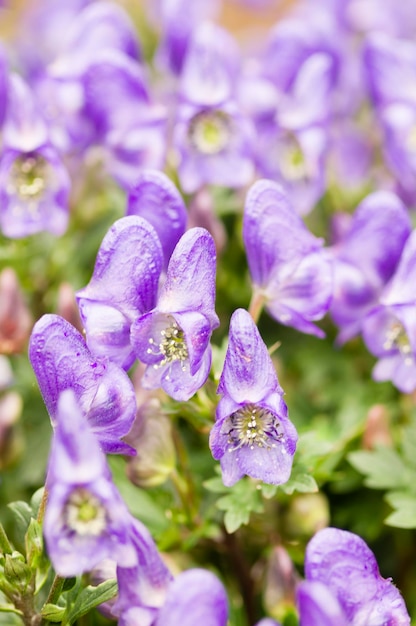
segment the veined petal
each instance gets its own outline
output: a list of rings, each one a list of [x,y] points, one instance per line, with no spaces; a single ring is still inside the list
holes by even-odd
[[[182,236],[174,250],[169,263],[166,280],[163,286],[158,305],[158,310],[165,313],[193,311],[201,313],[208,318],[213,329],[218,326],[219,321],[214,309],[215,299],[216,250],[214,240],[207,230],[197,227],[189,230]]]
[[[230,322],[229,341],[223,369],[218,388],[218,393],[229,395],[236,403],[249,402],[257,402],[276,390],[282,393],[273,364],[266,347],[254,322],[248,312],[242,309],[238,309],[233,314]]]
[[[163,172],[156,170],[145,170],[138,174],[137,181],[130,190],[127,201],[127,215],[137,215],[146,219],[151,223],[158,235],[164,251],[165,267],[167,267],[169,260],[175,246],[185,231],[187,216],[186,208],[182,197],[173,183]]]
[[[243,238],[252,279],[255,284],[262,287],[266,287],[271,279],[272,272],[278,267],[318,249],[322,246],[322,241],[313,236],[306,228],[301,219],[292,208],[282,187],[275,182],[264,179],[256,182],[250,189],[247,196],[244,213],[243,230]]]
[[[151,224],[144,219],[136,216],[129,216],[116,221],[104,238],[98,253],[94,270],[90,283],[76,294],[82,318],[87,330],[93,329],[85,316],[90,312],[89,303],[100,303],[106,306],[115,308],[119,313],[111,317],[124,317],[131,323],[139,316],[155,307],[159,278],[163,262],[161,244]],[[116,336],[111,340],[109,336],[109,317],[105,315],[101,329],[98,318],[94,319],[97,324],[94,329],[92,342],[96,343],[97,335],[101,334],[105,340],[104,347],[109,343],[113,345],[124,345],[127,350],[125,325],[120,323],[113,326]]]
[[[192,569],[181,573],[171,585],[164,605],[159,612],[154,626],[194,626],[200,624],[206,626],[226,626],[228,615],[228,603],[226,594],[223,586],[217,578],[210,572],[200,569]]]
[[[107,360],[94,357],[89,351],[81,334],[67,321],[56,315],[45,315],[34,325],[29,346],[29,357],[38,381],[40,389],[53,425],[56,420],[58,399],[61,392],[69,388],[73,389],[91,429],[95,432],[105,452],[133,453],[132,449],[119,439],[128,433],[134,420],[136,412],[136,403],[133,385],[125,372],[114,363]]]
[[[323,584],[319,582],[304,581],[299,586],[297,592],[297,602],[300,618],[300,626],[349,626],[346,617],[337,600],[329,589]]]

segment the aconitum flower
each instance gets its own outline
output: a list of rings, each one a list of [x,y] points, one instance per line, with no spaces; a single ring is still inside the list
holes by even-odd
[[[112,482],[105,456],[101,450],[77,399],[73,389],[68,389],[60,393],[56,403],[55,428],[48,468],[46,487],[48,491],[48,498],[44,522],[44,532],[49,556],[57,574],[64,577],[76,576],[90,570],[102,560],[110,557],[128,567],[136,564],[137,556],[131,542],[131,523],[128,510]]]
[[[361,331],[364,318],[377,303],[383,288],[394,273],[401,256],[403,248],[411,230],[411,224],[407,209],[395,194],[385,191],[371,193],[358,206],[352,218],[349,228],[329,250],[333,257],[334,277],[334,292],[330,310],[331,316],[340,329],[338,342],[343,343]]]
[[[163,255],[161,245],[154,228],[146,219],[132,215],[116,221],[105,236],[98,252],[93,275],[88,285],[76,293],[82,321],[85,327],[87,344],[94,354],[108,357],[126,370],[133,364],[135,357],[130,341],[130,331],[132,323],[139,317],[155,307],[159,280],[163,262]]]
[[[134,454],[134,450],[120,439],[130,431],[136,414],[136,403],[133,385],[124,370],[105,357],[97,357],[91,354],[82,335],[67,321],[56,315],[49,314],[43,316],[35,325],[31,335],[29,347],[29,357],[53,425],[56,425],[58,417],[58,401],[61,393],[67,389],[72,389],[91,430],[97,438],[104,452],[130,454]]]
[[[131,328],[131,344],[138,359],[147,365],[142,382],[143,387],[150,389],[162,387],[166,393],[176,400],[188,400],[205,382],[209,373],[211,362],[211,348],[209,343],[212,330],[218,326],[219,321],[214,309],[215,292],[216,252],[212,236],[204,228],[192,228],[183,235],[172,254],[167,271],[166,279],[163,285],[155,309],[137,318]]]
[[[230,487],[245,474],[271,484],[283,484],[289,479],[297,440],[296,429],[288,418],[288,412],[273,364],[266,347],[250,315],[242,308],[233,313],[230,324],[229,343],[219,384],[218,391],[222,396],[217,407],[216,420],[210,435],[210,446],[214,458],[220,460],[224,484]]]
[[[251,187],[248,193],[244,212],[243,235],[247,258],[253,284],[254,296],[264,301],[268,312],[281,323],[296,328],[301,331],[321,337],[325,334],[311,322],[321,319],[328,310],[332,295],[332,269],[331,258],[322,250],[323,242],[309,232],[295,211],[282,187],[271,180],[259,180]]]
[[[132,579],[127,591],[125,578],[120,576],[123,568],[118,568],[118,578],[120,595],[125,597],[123,602],[115,606],[113,611],[116,616],[120,616],[118,622],[119,626],[149,626],[194,626],[199,623],[208,626],[226,626],[228,615],[228,603],[226,593],[222,584],[215,575],[208,571],[201,569],[192,569],[182,572],[173,580],[165,591],[165,598],[161,597],[157,606],[151,604],[155,597],[150,594],[143,595],[142,590],[143,581],[137,580],[135,586]],[[138,567],[136,570],[140,577],[145,578],[145,572]]]
[[[350,532],[333,528],[327,528],[318,532],[308,544],[305,559],[305,581],[298,588],[298,603],[301,626],[367,626],[386,626],[384,625],[406,626],[410,625],[410,619],[400,593],[390,580],[381,577],[374,554],[360,537]]]
[[[38,109],[33,93],[19,76],[11,75],[9,81],[8,100],[3,131],[3,147],[0,159],[0,227],[6,236],[16,238],[24,237],[45,230],[57,235],[63,234],[68,224],[68,202],[70,183],[68,174],[57,152],[50,142],[46,125]]]
[[[146,219],[155,229],[162,245],[164,256],[164,264],[166,268],[174,248],[185,231],[187,218],[187,211],[182,197],[172,181],[162,172],[156,170],[143,170],[138,174],[135,184],[129,189],[126,215],[137,215]]]
[[[368,348],[379,360],[373,371],[373,378],[378,381],[391,380],[398,389],[406,394],[416,390],[416,292],[415,288],[416,280],[416,231],[412,232],[406,243],[399,263],[395,273],[380,295],[379,304],[372,309],[363,322],[363,338]]]

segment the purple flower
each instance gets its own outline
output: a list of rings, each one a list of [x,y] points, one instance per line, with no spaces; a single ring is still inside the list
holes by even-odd
[[[114,612],[116,616],[120,615],[119,626],[135,626],[139,623],[143,626],[176,626],[180,624],[184,626],[193,626],[198,623],[208,626],[226,626],[228,615],[228,606],[227,597],[223,585],[211,572],[200,569],[191,569],[179,574],[165,591],[165,596],[158,606],[149,605],[149,598],[154,599],[151,595],[142,597],[139,583],[136,587],[132,584],[126,596],[126,600],[122,605],[116,606]],[[120,594],[125,595],[125,578],[120,578],[121,567],[118,572]]]
[[[112,453],[134,454],[134,450],[120,439],[130,431],[136,412],[136,403],[133,385],[124,370],[104,357],[95,357],[89,351],[81,334],[67,321],[56,315],[45,315],[34,325],[29,346],[29,357],[53,425],[57,424],[58,414],[58,401],[61,393],[67,389],[72,389],[91,430],[95,435],[104,451]]]
[[[132,215],[116,221],[105,236],[98,252],[93,275],[89,284],[76,294],[82,320],[85,327],[88,347],[97,355],[107,356],[125,369],[129,368],[136,359],[130,341],[130,329],[134,320],[155,307],[159,280],[163,259],[161,244],[152,225],[145,219]]]
[[[19,238],[44,230],[49,231],[56,235],[61,235],[66,230],[68,219],[68,202],[70,183],[68,174],[58,154],[49,139],[46,125],[37,107],[34,95],[20,77],[12,75],[9,81],[8,100],[3,132],[3,150],[0,160],[0,224],[5,236]]]
[[[174,248],[185,231],[187,218],[187,211],[182,197],[172,181],[162,172],[155,170],[144,170],[138,175],[135,183],[128,193],[126,215],[137,215],[146,219],[155,229],[161,242],[164,255],[164,264],[166,268]]]
[[[230,487],[245,474],[271,484],[284,484],[289,478],[297,440],[296,430],[288,418],[288,412],[272,361],[251,316],[244,309],[239,309],[233,313],[230,324],[229,343],[219,384],[218,391],[222,396],[217,407],[216,418],[210,437],[210,446],[214,458],[220,460],[224,484]]]
[[[188,400],[205,382],[209,373],[211,361],[210,335],[219,323],[214,307],[215,301],[215,282],[216,260],[215,244],[211,235],[204,228],[193,228],[186,232],[179,241],[171,257],[167,271],[166,280],[162,287],[156,307],[151,311],[139,317],[133,324],[131,330],[131,343],[137,358],[148,366],[142,381],[144,387],[150,389],[162,387],[167,394],[177,400]]]
[[[407,210],[398,197],[389,192],[375,192],[363,200],[357,208],[348,230],[330,250],[334,260],[334,293],[330,311],[332,317],[341,330],[337,341],[341,343],[351,338],[360,331],[364,317],[376,304],[384,286],[394,273],[401,256],[404,244],[409,235],[411,226]]]
[[[372,309],[364,320],[363,325],[363,338],[370,351],[380,359],[373,370],[373,379],[380,381],[391,380],[399,390],[405,393],[410,393],[416,389],[416,295],[415,287],[416,281],[416,232],[413,231],[406,243],[395,273],[380,295],[379,304]]]
[[[49,462],[47,482],[48,498],[44,522],[44,532],[49,556],[57,574],[66,577],[75,576],[90,570],[102,560],[110,557],[126,566],[134,566],[137,560],[136,553],[131,544],[131,523],[127,508],[113,484],[106,460],[79,404],[73,389],[67,389],[60,394],[57,400],[55,418],[56,424]]]
[[[350,532],[333,528],[327,528],[318,532],[309,543],[306,550],[305,567],[306,582],[301,584],[298,591],[298,602],[301,626],[382,626],[386,624],[394,624],[398,626],[409,626],[410,619],[400,593],[390,580],[381,577],[374,554],[360,537]]]
[[[321,337],[325,334],[311,322],[324,316],[329,307],[332,294],[332,265],[328,256],[322,249],[323,241],[315,237],[307,230],[300,217],[295,213],[282,187],[273,181],[259,180],[251,187],[247,196],[244,214],[243,235],[247,257],[255,294],[264,299],[269,313],[281,323],[296,328],[301,331]]]

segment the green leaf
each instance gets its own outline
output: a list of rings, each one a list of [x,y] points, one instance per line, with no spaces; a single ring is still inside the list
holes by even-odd
[[[288,481],[284,484],[279,486],[280,490],[289,495],[293,494],[294,492],[307,493],[314,493],[319,491],[318,486],[314,478],[301,463],[293,467],[291,475]]]
[[[240,526],[249,522],[251,513],[255,512],[259,513],[263,511],[264,506],[261,497],[261,486],[248,479],[242,479],[229,489],[228,494],[220,498],[217,502],[217,507],[221,510],[225,511],[224,518],[224,524],[228,533],[234,533]]]
[[[63,622],[63,624],[70,626],[80,617],[84,615],[97,606],[112,599],[117,593],[117,584],[116,580],[107,580],[97,586],[88,586],[81,591],[74,603],[65,616]]]
[[[401,488],[409,485],[409,475],[407,467],[398,453],[393,449],[384,447],[380,447],[373,451],[356,451],[349,454],[347,458],[353,467],[366,477],[363,483],[368,487],[378,489]]]
[[[31,517],[25,537],[26,552],[28,565],[33,568],[37,567],[43,555],[43,540],[41,524],[35,519]]]
[[[416,499],[414,494],[402,491],[392,491],[385,495],[386,501],[396,510],[386,518],[385,523],[390,526],[401,528],[408,528],[406,529],[416,528]]]
[[[51,604],[45,604],[41,611],[41,614],[43,618],[51,622],[62,622],[65,612],[65,608],[57,605]]]
[[[33,516],[33,513],[31,508],[26,502],[22,501],[17,501],[7,504],[8,508],[12,511],[15,523],[15,534],[19,541],[23,544],[25,535],[27,531],[30,521]]]

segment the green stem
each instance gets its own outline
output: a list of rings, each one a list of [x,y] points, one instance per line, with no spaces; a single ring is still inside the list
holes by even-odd
[[[6,534],[3,526],[0,522],[0,546],[2,553],[7,554],[12,554],[13,550]]]
[[[65,582],[65,578],[63,578],[58,575],[56,575],[51,586],[48,596],[44,604],[56,604],[60,596]]]
[[[251,300],[248,311],[253,319],[255,323],[257,323],[261,313],[264,305],[266,301],[266,297],[263,293],[254,291]]]
[[[37,518],[37,522],[42,525],[45,513],[47,501],[48,499],[48,492],[45,484],[44,490],[41,501],[39,507]]]

